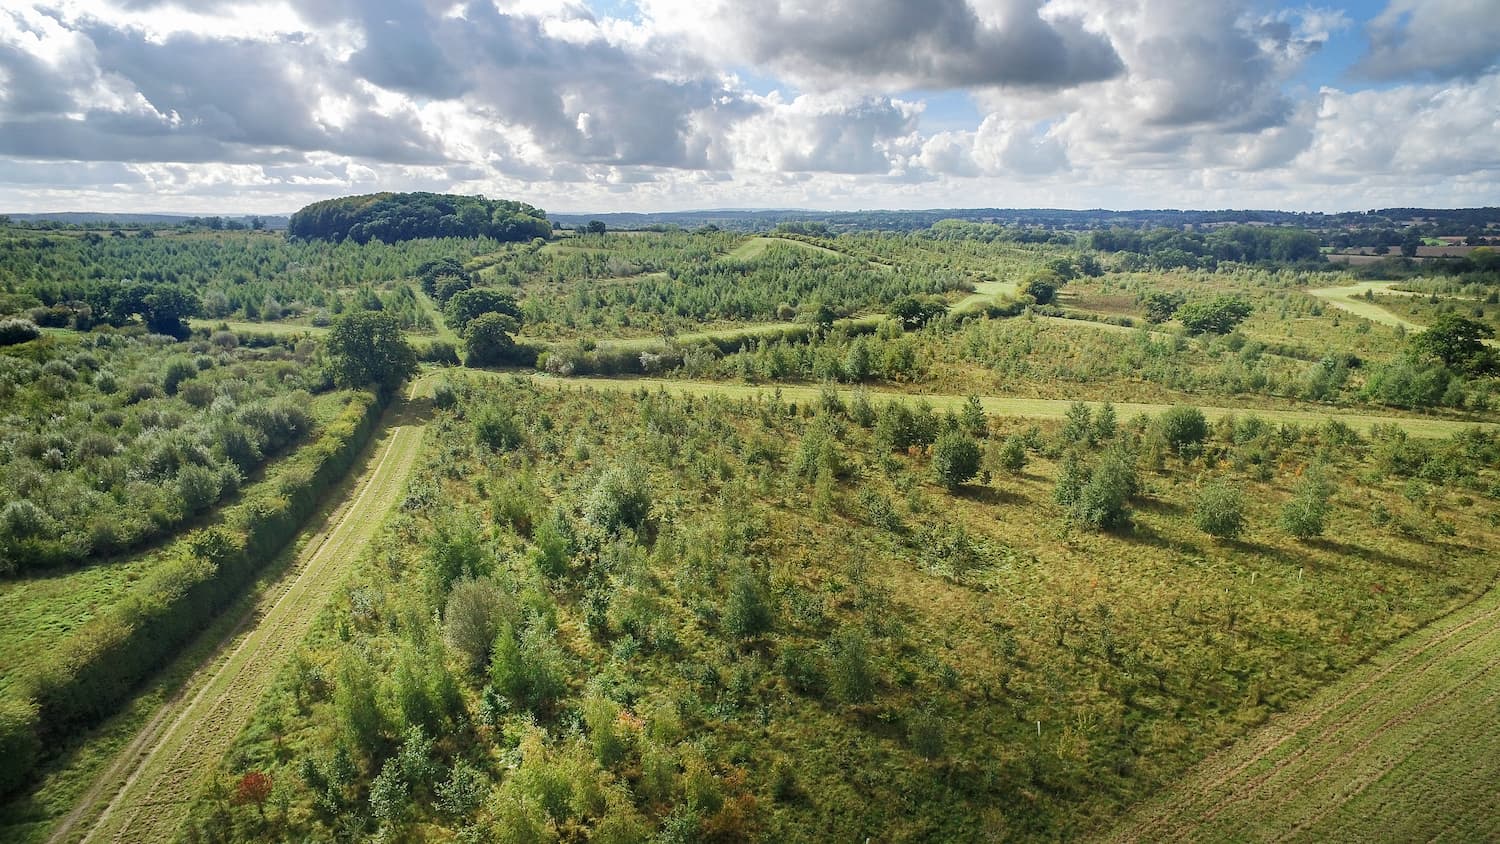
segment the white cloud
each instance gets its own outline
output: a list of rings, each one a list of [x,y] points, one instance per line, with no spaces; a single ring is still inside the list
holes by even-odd
[[[1464,0],[1394,0],[1370,26],[1373,47],[1358,71],[1400,83],[1380,91],[1298,87],[1304,61],[1351,22],[1341,10],[1316,7],[1269,9],[1254,0],[945,0],[935,3],[772,0],[759,6],[723,0],[641,0],[639,20],[597,15],[580,2],[412,0],[39,0],[0,11],[0,210],[73,207],[283,212],[322,196],[382,189],[450,190],[519,196],[554,210],[723,206],[898,207],[975,205],[1368,207],[1381,204],[1494,204],[1500,153],[1494,15]],[[967,127],[951,116],[951,100],[924,101],[936,89],[967,92],[981,113]],[[923,132],[929,118],[945,131]]]
[[[1110,43],[1069,15],[1041,15],[1042,0],[934,0],[919,3],[908,0],[826,0],[814,4],[798,0],[767,0],[753,4],[734,0],[643,0],[641,5],[656,31],[681,39],[706,57],[768,67],[793,79],[803,88],[821,90],[840,88],[856,90],[988,86],[1018,86],[1052,90],[1115,76],[1122,68]]]
[[[1368,24],[1370,50],[1356,66],[1355,71],[1373,79],[1386,80],[1413,78],[1474,78],[1496,67],[1500,59],[1500,12],[1491,0],[1392,0],[1385,9]]]

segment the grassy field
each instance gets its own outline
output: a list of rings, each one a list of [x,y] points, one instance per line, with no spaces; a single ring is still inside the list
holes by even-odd
[[[428,295],[407,295],[421,261],[459,259],[481,284],[515,292],[527,318],[518,337],[541,351],[546,372],[621,372],[614,378],[426,367],[404,406],[298,535],[204,632],[136,686],[114,717],[45,757],[30,788],[0,812],[0,840],[507,840],[653,840],[857,841],[1382,839],[1500,838],[1500,801],[1483,791],[1500,771],[1484,729],[1500,698],[1496,532],[1500,527],[1500,380],[1465,371],[1439,397],[1379,391],[1422,351],[1408,336],[1446,312],[1487,314],[1483,297],[1459,301],[1287,265],[1158,270],[1068,241],[951,240],[940,230],[806,238],[711,231],[568,237],[550,244],[296,247],[317,260],[204,290],[231,299],[193,327],[297,338],[286,376],[311,371],[324,327],[252,320],[255,313],[305,315],[381,306],[420,343],[459,342]],[[149,560],[119,559],[109,565],[0,585],[0,687],[151,572]],[[1153,291],[1194,303],[1232,295],[1250,312],[1228,333],[1192,335],[1179,319],[1145,323]],[[1054,266],[1071,279],[1052,305],[984,313],[1031,272]],[[33,464],[67,464],[74,446],[39,433],[14,448]],[[822,305],[856,316],[821,332],[786,320]],[[264,807],[233,798],[235,783],[254,773],[275,780]],[[183,426],[183,415],[142,418],[147,443]],[[245,341],[236,354],[279,362],[277,346]],[[0,391],[42,375],[0,371]]]
[[[1195,841],[1341,841],[1496,840],[1500,835],[1500,803],[1493,785],[1500,774],[1500,755],[1493,723],[1500,687],[1500,592],[1494,589],[1464,609],[1400,641],[1296,709],[1275,718],[1259,731],[1205,761],[1190,776],[1145,806],[1104,840],[1120,842]]]
[[[476,777],[485,800],[457,818],[419,794],[401,815],[368,816],[352,835],[442,839],[466,827],[483,840],[502,839],[543,783],[562,782],[542,824],[592,834],[625,817],[647,834],[668,828],[681,787],[713,794],[711,828],[741,830],[747,840],[966,840],[1079,838],[1179,776],[1204,755],[1307,696],[1397,638],[1482,592],[1494,577],[1486,503],[1382,473],[1375,444],[1338,446],[1333,431],[1308,432],[1284,451],[1274,430],[1252,445],[1217,435],[1202,457],[1144,470],[1132,528],[1106,534],[1068,526],[1054,495],[1067,458],[1050,452],[1062,426],[1044,422],[1031,463],[955,491],[937,486],[924,449],[882,447],[866,429],[801,391],[758,406],[691,394],[664,395],[638,382],[545,382],[505,375],[464,383],[452,369],[458,401],[437,417],[383,564],[366,566],[308,640],[309,659],[331,677],[354,659],[377,679],[372,698],[399,702],[423,688],[461,687],[450,703],[387,709],[390,720],[334,793],[301,787],[304,759],[330,771],[348,709],[335,694],[307,692],[288,671],[220,767],[222,782],[257,770],[295,787],[291,808],[257,827],[253,809],[201,796],[193,815],[207,836],[221,810],[263,838],[321,839],[393,777],[395,749],[415,723],[440,740],[425,752],[440,773]],[[499,671],[440,656],[441,619],[453,619],[435,567],[469,545],[484,551],[474,558],[533,614],[523,645],[558,679],[544,700]],[[1315,454],[1327,461],[1338,499],[1324,538],[1298,542],[1277,528],[1278,513]],[[638,467],[654,495],[649,529],[602,535],[592,513],[601,479],[627,460]],[[1213,478],[1243,489],[1249,530],[1233,542],[1208,539],[1188,515]],[[764,588],[770,616],[757,635],[734,634],[733,594]],[[483,444],[477,422],[510,410],[519,444],[501,452]],[[990,443],[1024,436],[1031,419],[990,418]],[[577,544],[549,564],[542,549],[554,529]],[[931,549],[960,527],[965,537],[951,554]],[[608,722],[626,725],[619,744],[598,742]],[[1395,521],[1372,521],[1377,504]]]
[[[266,334],[278,336],[303,335],[322,335],[330,331],[329,327],[276,321],[257,322],[210,319],[191,319],[188,323],[192,329],[212,332],[222,327],[237,333],[254,334]]]
[[[1014,281],[986,281],[974,283],[974,292],[953,305],[953,311],[962,311],[989,304],[1001,296],[1016,296],[1018,283]]]
[[[303,638],[319,611],[341,584],[343,575],[364,550],[384,518],[402,493],[422,442],[422,402],[410,402],[391,412],[396,416],[357,490],[306,543],[283,584],[273,585],[227,640],[222,643],[214,660],[191,678],[172,699],[167,700],[47,838],[49,842],[112,840],[162,841],[170,839],[182,821],[188,800],[202,787],[202,775],[217,764],[254,711],[262,695]]]
[[[756,385],[698,382],[676,379],[637,378],[621,379],[580,377],[560,378],[537,374],[536,381],[561,389],[573,386],[612,390],[664,390],[672,393],[702,396],[717,395],[730,398],[769,397],[778,392],[784,400],[802,403],[817,402],[823,388],[803,385]],[[1446,437],[1467,428],[1498,429],[1500,424],[1380,415],[1290,410],[1254,410],[1205,406],[1201,410],[1210,421],[1233,415],[1255,415],[1266,421],[1311,426],[1337,420],[1363,432],[1378,424],[1395,424],[1414,436],[1430,438]],[[981,405],[988,414],[1053,420],[1064,418],[1072,401],[991,396],[979,396]],[[869,396],[929,401],[937,410],[959,409],[966,400],[965,396],[900,393],[889,390],[865,389]],[[1113,405],[1123,420],[1141,414],[1154,415],[1162,412],[1173,405],[1126,402],[1118,402]],[[848,388],[835,390],[845,400],[852,399],[858,391]],[[1092,407],[1100,402],[1084,402]]]
[[[441,310],[420,286],[414,286],[413,291],[422,309],[433,323],[438,340],[458,346],[461,342],[459,336],[447,325]]]
[[[801,240],[769,236],[758,236],[748,238],[726,256],[735,260],[750,261],[760,257],[765,254],[767,250],[776,245],[789,245],[829,255],[844,256],[841,252]]]
[[[1406,320],[1378,305],[1360,298],[1368,291],[1379,293],[1400,292],[1389,289],[1398,282],[1382,281],[1368,281],[1340,287],[1311,289],[1306,292],[1337,308],[1383,325],[1404,328],[1409,331],[1422,331],[1426,327]]]

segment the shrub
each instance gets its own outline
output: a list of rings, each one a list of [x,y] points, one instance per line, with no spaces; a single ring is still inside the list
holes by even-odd
[[[453,583],[464,577],[478,577],[487,572],[489,559],[480,527],[472,515],[465,510],[449,511],[446,517],[436,521],[427,541],[427,556],[432,583],[437,600],[443,600]]]
[[[1227,334],[1247,318],[1253,310],[1250,304],[1239,297],[1227,295],[1221,295],[1208,300],[1195,301],[1181,306],[1176,313],[1179,320],[1188,331],[1194,334]]]
[[[1330,493],[1328,486],[1319,473],[1310,473],[1299,484],[1292,499],[1285,505],[1281,513],[1279,523],[1284,531],[1295,538],[1305,540],[1321,535],[1324,530],[1329,507],[1328,500]]]
[[[996,467],[1004,470],[1012,474],[1020,474],[1029,461],[1024,441],[1018,436],[1010,434],[998,448],[995,463]]]
[[[1051,304],[1055,299],[1057,291],[1065,283],[1064,279],[1052,270],[1043,270],[1031,274],[1022,281],[1018,289],[1021,294],[1029,296],[1039,305]]]
[[[453,384],[447,381],[442,381],[434,386],[433,401],[434,406],[440,409],[448,409],[456,405],[458,398],[457,392]]]
[[[497,689],[508,697],[533,711],[546,710],[567,691],[567,673],[564,656],[551,631],[540,624],[532,623],[521,636],[517,636],[512,627],[505,626],[497,636],[492,650],[491,679]]]
[[[649,515],[652,503],[652,494],[644,472],[638,467],[632,464],[613,466],[603,472],[584,504],[583,511],[585,519],[603,530],[612,532],[625,528],[638,529],[643,526]]]
[[[193,380],[181,386],[178,393],[183,400],[193,407],[200,409],[208,407],[214,401],[215,393],[212,385],[199,380]]]
[[[456,365],[460,363],[456,346],[451,342],[440,340],[432,340],[415,349],[418,361],[443,365]]]
[[[183,357],[174,357],[168,360],[163,377],[162,388],[167,395],[176,395],[180,385],[185,381],[194,377],[199,373],[191,358]]]
[[[1088,480],[1079,490],[1071,505],[1070,514],[1076,523],[1093,530],[1111,530],[1127,526],[1130,522],[1128,503],[1137,491],[1138,484],[1133,460],[1125,453],[1115,450],[1106,454],[1089,474]]]
[[[444,309],[447,322],[451,328],[460,333],[465,333],[470,323],[484,314],[495,313],[506,315],[518,322],[522,319],[522,313],[515,299],[511,294],[490,288],[473,288],[459,291],[449,299]]]
[[[978,473],[981,461],[981,452],[978,444],[970,435],[957,431],[951,431],[940,436],[934,444],[932,465],[938,481],[951,491],[956,489]]]
[[[9,501],[0,512],[0,525],[13,537],[24,538],[42,535],[50,530],[51,520],[43,509],[32,501],[23,498]]]
[[[831,685],[835,694],[845,703],[860,703],[869,701],[874,697],[875,683],[874,669],[865,636],[857,630],[844,630],[830,639],[827,646],[830,653]]]
[[[34,322],[25,319],[7,318],[0,321],[0,346],[14,345],[36,339],[41,336],[41,330]]]
[[[218,500],[221,490],[221,479],[217,472],[207,467],[198,465],[187,465],[180,470],[177,477],[177,490],[184,514],[193,515],[202,512]]]
[[[724,624],[726,632],[739,639],[748,639],[768,632],[773,628],[774,616],[763,583],[750,571],[741,571],[732,581],[727,599],[724,615]]]
[[[453,585],[443,613],[443,628],[445,640],[451,649],[463,659],[472,670],[488,665],[492,648],[503,625],[514,622],[518,617],[517,606],[511,593],[490,577],[460,580]]]
[[[1221,539],[1232,539],[1240,535],[1245,527],[1244,502],[1242,492],[1222,481],[1210,484],[1199,493],[1194,512],[1195,524],[1206,533]]]
[[[161,389],[157,384],[147,381],[138,381],[126,386],[126,404],[135,404],[156,398],[160,398],[163,394]]]
[[[511,451],[518,447],[523,439],[521,430],[511,410],[495,404],[487,404],[475,416],[474,429],[477,442],[496,451]]]
[[[1185,297],[1180,292],[1168,293],[1160,291],[1154,291],[1145,295],[1141,301],[1146,314],[1147,321],[1153,324],[1164,323],[1172,318],[1185,301]]]
[[[1157,420],[1157,428],[1168,445],[1180,454],[1188,451],[1206,438],[1208,431],[1206,418],[1200,409],[1190,406],[1175,406],[1162,413]]]

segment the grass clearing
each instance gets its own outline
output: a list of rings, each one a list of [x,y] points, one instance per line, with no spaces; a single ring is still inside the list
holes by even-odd
[[[1018,292],[1018,281],[982,281],[974,283],[974,292],[957,302],[951,309],[956,312],[962,311],[990,304],[1000,296],[1016,296]]]
[[[1106,839],[1112,841],[1253,841],[1494,840],[1500,836],[1500,820],[1493,786],[1500,767],[1493,717],[1500,690],[1500,591],[1493,589],[1467,607],[1401,640],[1291,712],[1275,717],[1260,730],[1204,762],[1180,784],[1144,807]]]
[[[193,319],[188,322],[192,329],[211,332],[224,328],[235,333],[252,334],[263,334],[275,336],[312,335],[317,336],[328,333],[330,327],[277,321],[259,322],[236,320],[204,319]]]
[[[1369,291],[1383,293],[1400,292],[1389,289],[1398,282],[1390,281],[1368,281],[1340,287],[1313,289],[1307,290],[1308,294],[1318,298],[1335,307],[1376,323],[1393,327],[1403,328],[1409,331],[1422,331],[1426,327],[1401,318],[1379,305],[1359,298]]]
[[[795,239],[770,236],[755,236],[747,239],[727,254],[728,258],[744,261],[754,260],[764,255],[773,245],[789,245],[828,255],[847,257],[844,253],[815,244]]]

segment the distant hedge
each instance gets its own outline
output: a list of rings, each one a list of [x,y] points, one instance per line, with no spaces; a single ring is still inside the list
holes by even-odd
[[[182,647],[240,595],[264,565],[288,545],[317,506],[324,492],[344,476],[373,431],[383,404],[371,393],[356,393],[343,413],[320,431],[317,439],[285,460],[270,478],[248,491],[241,502],[225,510],[224,524],[191,532],[161,551],[167,560],[124,600],[70,635],[46,667],[20,684],[29,692],[0,697],[0,795],[25,783],[43,742],[56,739],[108,716],[140,681],[174,657]]]
[[[321,201],[302,208],[290,218],[288,237],[339,242],[348,239],[363,244],[374,239],[388,243],[422,238],[449,237],[487,237],[503,241],[522,241],[551,237],[551,227],[543,211],[518,201],[490,200],[483,197],[428,193],[379,193]]]

